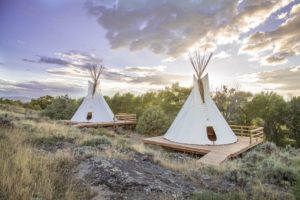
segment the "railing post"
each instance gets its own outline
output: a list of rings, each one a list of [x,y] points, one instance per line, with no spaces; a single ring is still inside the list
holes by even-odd
[[[241,126],[241,136],[243,136],[243,131],[244,133],[243,129],[243,126]]]
[[[252,144],[252,131],[250,131],[250,144]]]

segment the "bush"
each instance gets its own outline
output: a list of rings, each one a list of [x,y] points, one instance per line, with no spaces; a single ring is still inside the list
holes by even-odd
[[[56,98],[52,100],[52,103],[45,108],[42,112],[42,116],[44,116],[49,117],[49,118],[58,120],[69,119],[72,117],[76,110],[79,105],[79,104],[76,100],[72,99],[70,99],[67,95],[65,96],[61,96]]]
[[[234,170],[225,171],[223,175],[224,178],[229,181],[235,183],[240,186],[243,187],[245,187],[247,183],[251,180],[250,172],[246,169],[242,169],[238,170],[239,169],[232,169]]]
[[[97,136],[93,138],[85,141],[81,144],[84,146],[90,146],[97,147],[99,145],[104,145],[111,146],[111,141],[105,136]]]
[[[276,162],[274,159],[271,158],[266,160],[262,163],[262,168],[263,180],[268,183],[280,185],[286,185],[286,183],[292,185],[296,182],[297,176],[298,175],[296,169],[292,168],[294,167],[287,166],[284,164]]]
[[[269,155],[273,153],[276,153],[278,150],[277,146],[275,146],[277,145],[271,142],[267,142],[265,143],[264,143],[259,146],[258,146],[257,150],[260,152],[262,152],[266,154],[270,154]]]
[[[82,133],[86,134],[97,135],[102,136],[106,136],[111,137],[111,135],[107,129],[103,128],[99,128],[95,129],[91,128],[84,128],[80,130]]]
[[[63,136],[49,135],[51,136],[40,137],[34,138],[36,137],[29,137],[27,141],[33,144],[34,145],[38,146],[43,145],[54,145],[60,142],[66,142],[73,143],[74,141],[74,139],[72,138],[68,138],[64,136]]]
[[[118,149],[122,149],[120,150],[125,149],[129,149],[130,145],[131,144],[127,144],[129,143],[124,139],[120,138],[121,139],[117,139],[117,141],[115,145],[115,147]]]
[[[259,152],[254,150],[255,151],[251,151],[247,153],[243,159],[243,162],[246,162],[252,165],[255,165],[260,162],[264,159],[264,155],[263,154]]]
[[[169,125],[169,121],[167,116],[166,115],[163,111],[163,110],[158,107],[150,107],[145,111],[139,119],[136,127],[136,131],[141,134],[149,135],[153,135],[153,136],[162,134],[165,132]]]
[[[0,128],[6,128],[13,127],[14,125],[11,118],[7,116],[9,115],[6,114],[5,115],[1,115],[0,118]]]
[[[218,193],[208,190],[205,190],[199,193],[195,193],[192,198],[194,200],[220,200],[222,197],[222,195]]]
[[[222,193],[217,193],[213,191],[209,190],[204,190],[204,191],[197,193],[193,194],[192,199],[195,200],[243,200],[247,199],[245,194],[242,192],[236,192]]]

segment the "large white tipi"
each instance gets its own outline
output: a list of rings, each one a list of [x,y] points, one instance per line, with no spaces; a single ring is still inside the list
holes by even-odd
[[[212,53],[206,58],[205,54],[201,57],[198,49],[193,54],[189,54],[190,61],[197,75],[193,77],[193,87],[189,96],[169,129],[164,136],[165,139],[175,142],[188,144],[207,145],[217,145],[228,144],[236,142],[237,138],[220,112],[210,96],[208,74],[203,75],[209,61],[212,57]]]
[[[75,113],[71,120],[73,122],[112,122],[114,117],[114,115],[104,98],[101,93],[100,88],[100,76],[104,69],[104,67],[102,66],[92,65],[88,70],[90,75],[92,79],[92,81],[88,81],[88,93],[84,100]]]

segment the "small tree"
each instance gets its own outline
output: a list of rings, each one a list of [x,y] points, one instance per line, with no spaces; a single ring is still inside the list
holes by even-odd
[[[169,125],[169,120],[167,116],[163,111],[162,109],[156,106],[155,106],[148,108],[142,115],[139,119],[136,128],[137,132],[141,133],[139,134],[152,135],[160,135],[164,133],[167,129]]]
[[[288,114],[284,115],[285,121],[285,123],[289,131],[290,137],[295,140],[296,146],[299,147],[300,147],[300,97],[293,97],[287,104],[287,113]]]
[[[51,101],[53,102],[43,110],[41,114],[50,118],[53,119],[59,120],[60,119],[70,119],[75,112],[78,106],[79,106],[79,102],[75,100],[68,97],[68,95],[63,96],[57,97]]]
[[[284,145],[285,139],[284,120],[284,116],[286,113],[286,103],[283,98],[283,97],[272,92],[263,92],[259,94],[256,94],[250,102],[248,102],[244,108],[246,124],[252,124],[257,121],[258,118],[263,121],[264,131],[268,140],[273,141],[278,145]]]

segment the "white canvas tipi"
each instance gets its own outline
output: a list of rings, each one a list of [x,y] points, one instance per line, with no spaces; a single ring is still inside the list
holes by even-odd
[[[189,144],[206,145],[217,145],[228,144],[236,142],[237,138],[220,112],[210,96],[208,74],[203,76],[204,71],[212,55],[212,52],[206,60],[205,55],[201,58],[200,53],[196,50],[193,55],[189,54],[191,64],[193,65],[196,75],[193,80],[193,87],[189,96],[169,129],[164,136],[164,138],[174,142]]]
[[[89,81],[88,92],[87,96],[85,98],[73,116],[71,120],[73,122],[112,122],[114,117],[114,115],[104,98],[101,93],[100,88],[100,81],[99,81],[101,73],[103,72],[104,67],[102,66],[99,67],[95,65],[89,68],[89,73],[93,81]]]

